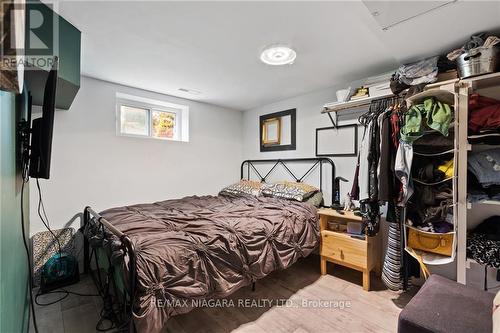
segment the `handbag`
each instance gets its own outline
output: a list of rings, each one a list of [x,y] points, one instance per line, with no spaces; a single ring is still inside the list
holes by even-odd
[[[421,250],[428,252],[447,256],[451,256],[453,248],[453,241],[454,233],[439,233],[427,232],[414,229],[410,227],[408,237],[408,246],[414,249]]]

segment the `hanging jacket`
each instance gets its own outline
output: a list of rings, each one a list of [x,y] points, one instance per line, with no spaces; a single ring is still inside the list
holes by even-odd
[[[371,131],[372,123],[365,127],[363,138],[360,146],[359,155],[359,174],[358,178],[359,184],[359,201],[365,200],[369,198],[369,164],[368,157],[370,149],[371,143]]]
[[[392,174],[391,161],[391,145],[390,138],[391,140],[390,121],[388,116],[392,113],[388,112],[383,114],[382,115],[382,120],[380,128],[380,135],[381,139],[380,146],[380,152],[378,180],[378,190],[379,200],[387,202],[391,200],[393,193],[393,189],[392,184],[394,175]]]
[[[399,200],[399,205],[405,206],[408,200],[413,194],[413,185],[411,181],[411,171],[413,155],[413,149],[412,145],[401,141],[396,155],[395,168],[395,174],[397,178],[401,181],[403,189],[401,198]]]
[[[378,201],[378,181],[377,174],[378,164],[380,152],[380,140],[379,129],[378,116],[372,120],[371,124],[371,128],[370,137],[371,135],[370,147],[368,156],[369,174],[369,188],[368,186],[369,194],[369,199],[372,201]]]

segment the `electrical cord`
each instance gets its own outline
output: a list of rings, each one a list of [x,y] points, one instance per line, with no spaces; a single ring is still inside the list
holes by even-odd
[[[42,294],[40,290],[35,297],[35,303],[40,306],[46,306],[51,305],[63,300],[71,294],[79,296],[101,296],[94,294],[87,294],[70,291],[60,288],[62,289],[46,292]],[[62,248],[59,239],[51,229],[50,227],[49,220],[46,213],[43,201],[41,188],[40,183],[37,177],[36,182],[38,193],[38,207],[37,212],[39,217],[46,228],[51,234],[54,238],[57,243],[60,257],[62,252]],[[42,303],[38,302],[38,297],[44,294],[55,294],[58,293],[64,293],[64,296],[63,296],[57,300],[47,303]]]
[[[117,324],[117,312],[121,309],[115,309],[113,306],[113,298],[109,291],[110,280],[113,278],[112,274],[112,270],[109,270],[104,289],[102,291],[97,284],[93,275],[92,278],[98,292],[98,294],[87,294],[70,291],[62,288],[55,290],[43,293],[38,292],[34,299],[35,303],[40,306],[48,306],[59,302],[65,299],[71,294],[83,297],[102,297],[104,302],[99,316],[99,320],[96,325],[95,330],[101,332],[107,332],[113,330],[120,332],[127,332],[131,321],[130,317],[124,322],[118,325]],[[51,230],[49,220],[45,208],[39,179],[36,179],[36,183],[38,192],[38,205],[37,212],[39,217],[46,229],[50,232],[57,244],[60,256],[62,252],[62,247],[58,238],[55,233]],[[39,302],[38,298],[46,294],[64,294],[56,300],[46,303]],[[103,325],[106,321],[110,323],[107,327],[103,327]],[[33,300],[31,296],[31,304]],[[96,267],[99,267],[98,262]],[[39,333],[36,328],[36,333]],[[33,307],[33,314],[34,312],[34,305]]]
[[[23,172],[23,176],[21,190],[21,197],[20,201],[21,207],[21,218],[22,234],[23,242],[27,257],[28,274],[28,278],[30,306],[32,314],[33,327],[36,333],[38,333],[38,329],[35,310],[33,296],[32,292],[33,288],[33,279],[31,267],[31,258],[29,248],[26,239],[26,235],[24,213],[24,190],[25,186],[28,181],[26,166],[25,164]]]
[[[26,235],[24,225],[24,204],[23,197],[25,184],[29,182],[27,164],[22,163],[26,166],[23,169],[23,181],[21,193],[21,212],[22,222],[23,240],[28,260],[29,281],[30,295],[30,305],[33,316],[33,325],[36,333],[38,333],[34,303],[40,306],[48,306],[60,302],[72,294],[81,297],[95,297],[99,296],[103,298],[103,306],[100,312],[98,321],[95,327],[96,331],[103,332],[113,331],[116,332],[129,332],[132,318],[128,317],[123,321],[120,320],[120,311],[126,312],[127,307],[124,303],[123,308],[113,306],[113,296],[110,292],[110,283],[113,279],[113,271],[109,256],[108,259],[109,269],[104,283],[101,281],[99,273],[99,286],[93,273],[90,273],[97,290],[99,294],[87,294],[70,291],[63,288],[43,293],[38,292],[33,299],[33,279],[31,267],[31,260],[29,248],[26,242]],[[62,247],[59,239],[50,227],[49,220],[45,208],[39,179],[36,179],[36,183],[38,192],[38,205],[37,212],[40,219],[48,231],[50,232],[57,244],[60,257],[62,252]],[[45,294],[63,294],[61,297],[54,301],[46,303],[39,302],[38,298]],[[96,250],[93,249],[98,270],[100,271]],[[105,322],[109,322],[108,327],[103,327]],[[79,230],[84,235],[83,231]]]
[[[39,217],[46,228],[51,234],[57,243],[60,258],[62,255],[62,248],[59,239],[51,229],[49,224],[49,220],[45,211],[44,205],[43,203],[41,187],[38,178],[36,178],[36,182],[38,193],[38,207],[37,212]],[[43,212],[43,217],[42,215]],[[44,219],[45,216],[45,221]]]
[[[47,306],[52,305],[61,301],[66,298],[71,294],[78,296],[89,297],[99,297],[102,295],[96,294],[88,294],[75,292],[60,288],[61,289],[46,292],[42,294],[39,291],[35,297],[35,303],[40,306]],[[64,293],[64,295],[60,298],[54,301],[53,301],[46,303],[42,303],[38,301],[38,297],[43,295],[50,294],[57,294],[60,293]]]

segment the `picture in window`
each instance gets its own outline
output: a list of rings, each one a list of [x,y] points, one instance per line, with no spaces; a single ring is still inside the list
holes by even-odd
[[[152,131],[153,137],[173,139],[175,136],[176,118],[176,114],[169,112],[152,110]]]

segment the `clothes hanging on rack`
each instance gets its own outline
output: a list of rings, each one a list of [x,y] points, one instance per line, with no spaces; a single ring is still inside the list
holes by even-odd
[[[395,175],[400,181],[402,185],[402,190],[398,199],[398,204],[404,207],[413,193],[413,186],[411,178],[411,172],[413,156],[413,146],[401,140],[396,154],[395,167]]]
[[[359,117],[359,121],[364,127],[363,137],[360,146],[357,165],[352,189],[350,193],[352,199],[361,201],[361,211],[364,217],[365,228],[368,235],[372,235],[378,232],[380,217],[380,204],[386,202],[394,202],[398,197],[401,186],[394,178],[397,147],[399,143],[399,134],[401,110],[404,105],[402,97],[396,97],[372,101],[368,112]]]
[[[391,158],[392,154],[391,150],[392,146],[391,141],[391,130],[390,117],[392,113],[388,111],[379,117],[380,137],[380,155],[378,169],[378,189],[379,199],[382,201],[390,201],[393,195],[393,168],[391,168],[392,160]]]
[[[380,138],[379,121],[379,117],[383,115],[386,111],[384,105],[379,106],[381,111],[377,110],[376,109],[370,121],[370,134],[371,138],[370,143],[368,156],[369,180],[368,178],[369,200],[371,202],[378,202],[378,171],[377,173],[378,168],[380,152]]]
[[[404,252],[404,240],[401,236],[401,231],[404,225],[402,217],[403,213],[402,208],[411,194],[411,159],[413,155],[412,146],[400,141],[401,137],[401,130],[407,110],[402,96],[378,100],[372,102],[368,111],[359,118],[360,124],[364,126],[363,138],[361,142],[354,182],[351,192],[351,198],[359,199],[366,235],[374,235],[379,231],[380,219],[380,205],[387,203],[387,209],[386,220],[389,224],[389,232],[388,245],[382,271],[382,278],[389,289],[395,290],[405,289],[407,283],[404,272],[411,270],[413,272],[418,271],[418,265],[412,265],[408,267],[407,262],[413,260]],[[406,177],[396,177],[397,173],[406,175]]]
[[[394,132],[395,128],[399,132],[399,117],[398,113],[399,109],[393,108],[398,98],[389,98],[391,99],[377,100],[373,101],[370,106],[369,111],[360,117],[359,121],[364,127],[363,135],[358,156],[358,161],[354,184],[350,194],[352,199],[361,201],[368,200],[376,202],[383,201],[387,201],[390,189],[385,186],[389,183],[384,183],[382,189],[379,180],[382,172],[382,178],[385,180],[390,177],[387,166],[390,168],[393,158],[392,154],[395,150],[395,146],[399,144],[399,139],[394,139],[399,137],[399,133]],[[380,190],[382,190],[383,197],[381,201]]]
[[[359,172],[358,176],[359,196],[354,199],[359,199],[359,201],[363,201],[369,199],[369,181],[370,173],[368,159],[370,151],[372,137],[371,134],[372,128],[372,124],[368,123],[364,130],[363,137],[360,147],[359,154]]]

